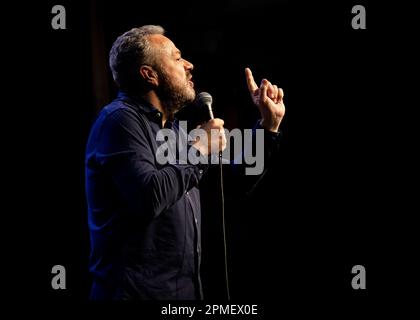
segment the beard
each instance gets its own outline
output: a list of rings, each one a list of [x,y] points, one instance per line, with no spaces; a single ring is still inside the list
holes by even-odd
[[[169,118],[173,118],[174,114],[188,104],[192,103],[195,98],[195,89],[188,85],[188,80],[186,77],[185,82],[178,82],[172,81],[169,77],[164,71],[159,68],[158,73],[160,84],[156,91],[160,99],[163,103],[162,104]]]

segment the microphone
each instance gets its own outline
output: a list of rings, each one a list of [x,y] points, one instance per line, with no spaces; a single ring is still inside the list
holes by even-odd
[[[209,93],[205,92],[201,92],[197,95],[196,99],[196,103],[199,105],[203,105],[207,107],[209,113],[210,119],[214,119],[214,117],[212,109],[212,104],[213,100],[211,95]]]
[[[221,197],[222,221],[222,230],[223,236],[224,250],[225,278],[227,294],[228,301],[230,301],[230,294],[228,272],[227,247],[226,235],[225,216],[224,192],[223,183],[223,168],[222,163],[223,165],[222,151],[219,151],[220,178]],[[210,119],[214,119],[212,108],[212,104],[213,100],[211,95],[206,92],[201,92],[196,96],[196,101],[197,105],[201,106],[205,105],[207,107]]]

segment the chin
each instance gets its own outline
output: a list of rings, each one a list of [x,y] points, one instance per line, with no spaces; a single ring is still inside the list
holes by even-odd
[[[187,94],[186,95],[187,99],[185,100],[188,100],[188,103],[192,103],[194,101],[196,97],[196,93],[195,89],[191,88],[189,88],[188,92],[186,92]]]
[[[195,90],[193,90],[191,96],[191,102],[193,102],[195,100],[196,96],[196,94]]]

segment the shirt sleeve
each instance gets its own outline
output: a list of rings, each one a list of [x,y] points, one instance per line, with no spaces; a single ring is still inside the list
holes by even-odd
[[[195,165],[189,164],[169,164],[162,166],[157,164],[151,135],[146,127],[143,119],[133,111],[127,110],[119,110],[110,114],[105,118],[98,136],[96,148],[96,155],[97,161],[114,182],[117,190],[131,212],[138,214],[143,214],[151,218],[157,217],[162,212],[170,207],[192,188],[197,186],[207,166],[202,164]]]
[[[255,146],[258,142],[256,138],[258,129],[264,134],[263,142],[264,146],[264,150],[262,158],[263,164],[263,169],[261,173],[257,175],[249,174],[247,172],[248,165],[243,162],[240,164],[233,163],[233,168],[232,172],[234,181],[235,180],[239,179],[242,193],[248,194],[252,193],[259,184],[270,169],[275,165],[279,158],[280,148],[282,137],[282,132],[272,132],[265,129],[261,126],[260,121],[257,122],[253,129],[252,136],[252,149],[258,151]]]

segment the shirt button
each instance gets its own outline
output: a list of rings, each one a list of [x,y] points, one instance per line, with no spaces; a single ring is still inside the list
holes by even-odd
[[[159,112],[157,112],[156,115],[159,119],[161,117],[161,113]]]
[[[203,174],[203,170],[199,170],[199,173],[200,175]]]
[[[184,192],[188,195],[189,195],[189,191]]]

